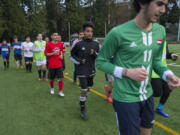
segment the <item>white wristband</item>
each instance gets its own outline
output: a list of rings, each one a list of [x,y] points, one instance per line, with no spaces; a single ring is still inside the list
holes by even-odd
[[[163,80],[167,82],[168,81],[167,78],[168,75],[173,75],[174,73],[170,70],[168,70],[164,72],[162,78]]]
[[[122,77],[123,69],[124,68],[116,66],[114,70],[114,76],[120,79],[122,79],[123,75]]]

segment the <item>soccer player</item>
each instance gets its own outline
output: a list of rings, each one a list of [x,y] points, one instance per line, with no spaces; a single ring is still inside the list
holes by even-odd
[[[154,103],[152,95],[153,91],[152,90],[150,80],[151,80],[152,68],[164,81],[168,82],[169,87],[172,89],[176,88],[180,86],[180,79],[173,74],[173,72],[163,65],[161,60],[162,56],[164,42],[166,37],[165,28],[162,26],[156,23],[161,15],[165,13],[166,5],[168,4],[168,0],[134,0],[133,3],[134,7],[137,12],[137,16],[132,20],[128,22],[118,26],[112,29],[108,34],[103,43],[101,50],[97,59],[96,64],[97,68],[107,73],[115,76],[113,94],[113,103],[114,109],[116,113],[119,129],[119,134],[124,135],[151,135],[154,119]],[[112,56],[114,56],[114,65],[109,62]]]
[[[8,45],[6,40],[4,40],[3,39],[2,44],[0,47],[0,51],[3,58],[4,66],[4,68],[5,70],[9,68],[9,62],[10,50],[10,46]]]
[[[33,43],[31,41],[30,36],[26,36],[26,40],[23,44],[22,42],[22,48],[24,53],[24,57],[26,66],[26,72],[32,72],[32,68],[33,56]]]
[[[170,95],[171,91],[171,90],[168,86],[167,82],[166,82],[163,80],[153,71],[152,74],[151,84],[153,89],[153,96],[156,97],[160,97],[160,100],[158,106],[156,108],[156,112],[161,115],[168,118],[169,116],[168,114],[163,111],[163,108]],[[168,47],[168,46],[165,41],[163,52],[162,61],[163,65],[167,67],[167,64],[166,59],[171,59],[175,61],[176,59],[177,61],[178,55],[174,53],[170,53]]]
[[[106,80],[109,84],[104,86],[106,95],[106,100],[110,103],[112,103],[112,99],[111,95],[113,88],[114,76],[110,74],[105,73],[105,76]],[[110,61],[110,63],[114,64],[113,63],[113,56]]]
[[[59,34],[58,39],[59,43],[60,41],[62,46],[61,48],[63,49],[61,50],[63,53],[63,59],[61,60],[63,67],[62,65],[63,69],[64,72],[65,68],[65,59],[64,55],[66,51],[66,47],[62,41],[62,38],[60,34]]]
[[[83,36],[84,38],[84,34],[83,30],[80,30],[78,33],[78,39],[75,40],[72,44],[72,46],[81,40],[82,40]],[[77,78],[76,71],[76,67],[74,63],[74,67],[73,78],[73,83],[75,86]]]
[[[51,36],[52,40],[51,42],[47,43],[45,50],[45,55],[48,56],[49,68],[48,66],[49,71],[50,87],[51,87],[50,92],[52,94],[54,94],[54,80],[57,76],[58,80],[59,87],[58,94],[59,96],[64,97],[64,93],[62,92],[63,86],[63,73],[62,64],[61,60],[63,59],[63,52],[61,51],[62,49],[62,43],[58,41],[58,33],[54,32]]]
[[[85,104],[88,92],[91,87],[93,87],[93,79],[95,75],[95,60],[99,51],[99,43],[93,40],[93,35],[94,25],[90,22],[88,22],[83,25],[84,34],[84,38],[80,41],[76,43],[72,46],[71,53],[71,59],[76,65],[76,71],[77,77],[78,77],[80,82],[80,86],[82,91],[80,95],[80,101],[81,113],[81,117],[85,120],[89,119],[88,118],[86,111],[86,107]]]
[[[21,68],[22,70],[23,66],[22,59],[22,53],[21,55],[22,51],[21,42],[19,41],[18,40],[17,36],[14,36],[13,40],[14,38],[14,42],[12,42],[12,44],[14,51],[14,56],[16,63],[16,67],[17,69]]]
[[[37,36],[37,39],[34,43],[33,49],[34,55],[34,59],[36,60],[36,64],[38,69],[39,81],[43,80],[42,79],[41,73],[43,69],[43,79],[44,81],[48,81],[46,77],[46,69],[47,71],[46,66],[46,57],[44,53],[45,48],[46,44],[46,42],[42,40],[43,38],[42,34],[40,32]]]

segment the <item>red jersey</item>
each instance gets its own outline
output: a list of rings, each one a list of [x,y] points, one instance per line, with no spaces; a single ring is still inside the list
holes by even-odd
[[[65,57],[64,56],[64,52],[66,48],[63,42],[60,42],[62,46],[61,49],[61,50],[63,53],[63,61]]]
[[[56,44],[52,42],[48,42],[45,49],[45,55],[47,56],[48,53],[54,53],[52,52],[57,51],[60,53],[57,55],[48,56],[48,68],[57,68],[62,67],[62,63],[60,58],[60,54],[62,54],[62,51],[60,51],[64,48],[63,47],[61,42],[57,42]]]

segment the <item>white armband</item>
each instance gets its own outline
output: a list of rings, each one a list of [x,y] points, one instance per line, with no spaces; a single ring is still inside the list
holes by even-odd
[[[170,70],[168,70],[164,72],[162,78],[163,80],[167,82],[168,81],[167,78],[168,75],[173,75],[174,73]]]
[[[114,76],[120,79],[122,79],[123,75],[122,76],[123,70],[123,68],[121,67],[116,66],[114,70]]]

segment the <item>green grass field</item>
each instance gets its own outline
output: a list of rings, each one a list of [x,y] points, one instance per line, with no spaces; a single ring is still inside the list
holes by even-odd
[[[64,88],[65,98],[60,98],[56,95],[49,95],[49,83],[45,82],[41,82],[37,81],[37,73],[36,68],[34,63],[33,69],[33,73],[26,73],[25,69],[21,70],[15,70],[15,63],[13,57],[13,53],[11,53],[11,57],[10,68],[8,71],[4,71],[3,68],[2,58],[0,58],[0,126],[0,135],[118,135],[118,129],[116,123],[114,112],[111,104],[107,103],[103,98],[91,92],[88,98],[87,103],[87,111],[89,116],[89,120],[85,121],[81,120],[80,116],[79,105],[79,98],[80,90],[77,86],[73,86],[72,82],[67,79],[64,79]],[[174,135],[179,135],[180,131],[180,103],[179,99],[180,95],[180,88],[173,91],[164,109],[168,113],[170,114],[170,118],[164,118],[158,115],[155,116],[156,121],[175,131]],[[103,88],[105,83],[104,73],[97,71],[97,74],[95,78],[95,84],[94,89],[103,94],[105,93]],[[173,135],[166,130],[156,125],[155,125],[153,129],[153,135]],[[68,57],[68,53],[66,53],[66,73],[67,71],[72,79],[73,66]],[[170,45],[169,47],[172,52],[180,53],[180,45]],[[180,75],[180,67],[169,66],[172,70],[179,71],[178,77]],[[170,63],[177,63],[177,65],[180,65],[180,59],[176,62],[168,61]],[[56,93],[57,91],[57,83],[55,83]],[[159,99],[155,99],[156,105]]]

